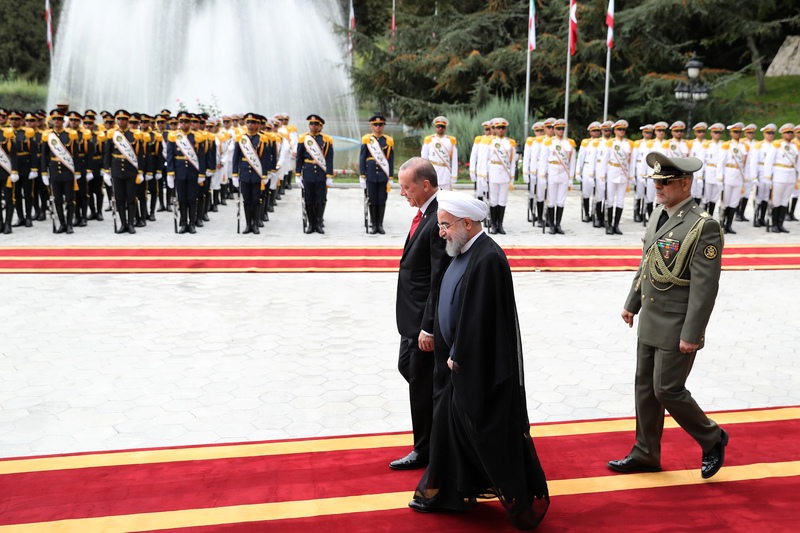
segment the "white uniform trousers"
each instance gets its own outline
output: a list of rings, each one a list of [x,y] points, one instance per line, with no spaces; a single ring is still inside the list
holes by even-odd
[[[212,174],[211,181],[211,190],[215,191],[220,190],[223,176],[224,169],[218,169]]]
[[[433,166],[436,171],[437,175],[438,183],[439,188],[443,190],[452,190],[451,174],[451,170],[449,167],[441,166],[434,164]]]
[[[712,178],[706,180],[705,189],[705,195],[704,200],[708,203],[718,203],[721,191],[722,191],[722,182]]]
[[[753,181],[748,179],[744,181],[744,188],[743,197],[748,199],[748,201],[751,197],[751,195],[753,187]]]
[[[272,190],[276,190],[280,174],[280,171],[275,171],[270,174],[269,181],[269,189]]]
[[[646,182],[645,197],[647,203],[654,203],[656,194],[655,185],[655,181],[652,179],[647,179]]]
[[[653,181],[642,177],[637,176],[635,182],[636,183],[635,188],[635,199],[640,200],[644,199],[646,194],[647,184],[648,181]]]
[[[691,188],[691,196],[695,198],[703,198],[704,188],[703,190],[704,184],[704,179],[695,177],[693,180]]]
[[[564,207],[569,185],[569,183],[563,181],[559,182],[555,182],[552,180],[548,180],[548,190],[547,207]]]
[[[535,199],[536,197],[536,179],[534,176],[529,182],[527,185],[528,187],[528,198],[531,199]]]
[[[595,185],[595,181],[594,177],[588,177],[584,176],[582,179],[581,190],[581,194],[582,198],[591,198],[594,192]]]
[[[544,202],[546,198],[547,192],[547,184],[548,180],[544,177],[537,177],[536,182],[536,198],[537,202]]]
[[[725,207],[729,207],[734,208],[738,207],[739,201],[742,196],[742,185],[725,185],[723,188],[723,195],[722,200]]]
[[[476,183],[477,184],[476,189],[476,196],[481,198],[485,198],[488,193],[488,180],[484,177],[478,177]]]
[[[759,202],[764,201],[769,201],[771,197],[772,181],[762,178],[759,179],[759,184],[757,190],[756,197]]]
[[[506,206],[509,192],[509,182],[497,183],[489,182],[489,197],[488,202],[490,207],[499,206]]]
[[[797,188],[797,185],[795,185],[795,187],[792,193],[792,198],[799,198],[800,196],[800,189]]]
[[[609,182],[606,184],[607,190],[606,209],[614,207],[618,209],[624,208],[624,202],[627,189],[627,183],[617,183]]]
[[[597,202],[602,202],[605,197],[607,184],[605,179],[595,177],[596,189],[596,196]]]
[[[795,183],[779,183],[775,182],[773,185],[773,205],[777,207],[778,206],[788,207],[793,194]]]

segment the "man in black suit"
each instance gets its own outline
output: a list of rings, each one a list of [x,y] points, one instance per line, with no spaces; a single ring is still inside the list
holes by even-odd
[[[433,411],[433,318],[438,295],[440,277],[450,260],[445,251],[445,241],[439,237],[436,217],[438,208],[436,197],[439,190],[436,171],[429,161],[416,156],[404,163],[399,169],[398,178],[401,196],[405,197],[411,206],[419,208],[405,243],[399,270],[396,312],[398,330],[401,336],[398,369],[409,384],[410,400],[414,441],[414,448],[407,456],[390,463],[391,469],[406,470],[426,467],[428,462]]]

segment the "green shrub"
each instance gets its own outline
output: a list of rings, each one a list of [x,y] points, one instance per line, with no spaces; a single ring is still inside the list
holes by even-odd
[[[3,80],[0,84],[0,106],[9,109],[19,109],[27,111],[46,107],[48,89],[47,85],[35,83],[17,78],[12,80]]]

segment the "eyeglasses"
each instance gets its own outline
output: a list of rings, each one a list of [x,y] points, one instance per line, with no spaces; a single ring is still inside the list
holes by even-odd
[[[668,176],[661,178],[655,178],[652,180],[656,183],[660,183],[663,186],[667,186],[670,182],[674,182],[685,179],[688,179],[688,176]]]
[[[565,130],[565,127],[561,126],[560,126],[553,128],[556,130]]]
[[[448,231],[450,227],[454,225],[455,223],[460,221],[464,219],[462,217],[450,223],[437,223],[437,225],[439,229],[444,231]]]
[[[495,129],[505,129],[508,127],[500,125],[502,126],[495,126]]]
[[[446,128],[446,125],[437,124],[436,126],[435,124],[435,128]],[[379,124],[382,125],[383,125],[383,123]]]

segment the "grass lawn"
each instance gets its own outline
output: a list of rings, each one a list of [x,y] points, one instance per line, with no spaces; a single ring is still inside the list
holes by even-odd
[[[755,76],[740,79],[728,85],[721,93],[724,97],[731,98],[742,97],[745,102],[740,120],[746,124],[751,122],[756,124],[760,127],[772,121],[778,127],[787,122],[797,124],[800,120],[800,76],[787,76],[766,78],[765,82],[767,91],[767,95],[757,95],[757,84]]]

